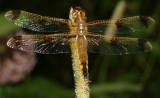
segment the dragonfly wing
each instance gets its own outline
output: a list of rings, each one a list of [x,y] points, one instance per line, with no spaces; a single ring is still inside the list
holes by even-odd
[[[110,37],[98,35],[87,35],[88,49],[89,52],[96,53],[100,53],[108,55],[119,55],[130,54],[134,54],[146,52],[150,51],[152,49],[152,45],[148,42],[144,40],[136,38],[122,37]]]
[[[73,36],[74,35],[67,34],[61,35],[63,34],[59,35],[57,34],[55,35],[24,35],[16,36],[12,38],[11,38],[8,40],[7,45],[12,48],[18,49],[24,51],[30,52],[34,52],[44,54],[50,54],[65,53],[69,53],[71,52],[70,45],[70,40]]]
[[[44,16],[42,16],[35,14],[23,11],[17,10],[13,11],[15,10],[11,11],[9,11],[5,14],[5,18],[10,21],[17,25],[18,26],[29,29],[34,31],[45,32],[58,32],[56,33],[63,32],[61,33],[65,32],[69,32],[70,30],[68,22],[68,20],[57,18],[52,18]]]
[[[133,16],[135,17],[121,18],[123,19],[113,20],[101,20],[90,22],[88,25],[88,30],[89,32],[98,33],[105,33],[103,32],[107,31],[107,27],[111,26],[114,30],[115,28],[115,31],[117,31],[112,33],[119,34],[125,34],[139,31],[149,27],[150,26],[154,23],[154,21],[151,17],[145,16]]]

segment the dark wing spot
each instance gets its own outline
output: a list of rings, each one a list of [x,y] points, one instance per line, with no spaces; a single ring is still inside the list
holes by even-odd
[[[15,20],[18,18],[21,12],[20,10],[12,10],[12,15],[13,15],[12,19]]]
[[[118,40],[114,37],[112,39],[111,37],[110,43],[111,41],[111,45],[117,45],[118,44]]]
[[[141,24],[142,23],[146,28],[150,25],[148,23],[149,19],[148,21],[148,16],[139,16]]]
[[[21,45],[22,44],[21,40],[22,42],[22,36],[20,35],[21,36],[16,36],[12,37],[14,41],[12,42],[16,42],[14,44],[15,47],[13,47],[18,49]]]
[[[138,39],[138,42],[141,43],[145,44],[147,41],[142,39]]]
[[[147,41],[146,41],[142,39],[138,39],[138,43],[140,47],[141,51],[145,51],[144,46],[145,45]]]
[[[117,28],[121,28],[123,25],[123,21],[124,20],[120,19],[118,20],[117,20],[115,24],[116,24]]]
[[[13,39],[17,40],[21,40],[22,38],[22,36],[20,35],[18,36],[14,36]]]
[[[41,26],[46,25],[47,21],[45,18],[40,18],[38,22]]]

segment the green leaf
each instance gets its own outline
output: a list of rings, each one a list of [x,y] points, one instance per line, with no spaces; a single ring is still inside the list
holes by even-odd
[[[6,20],[4,16],[4,13],[0,13],[0,36],[1,36],[5,34],[9,33],[19,28],[20,27],[18,27],[12,23]]]

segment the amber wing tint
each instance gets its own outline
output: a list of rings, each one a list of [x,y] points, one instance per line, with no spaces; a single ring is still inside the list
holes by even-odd
[[[72,35],[68,34],[56,34],[54,35],[28,35],[16,36],[12,38],[9,39],[7,43],[8,46],[12,48],[18,49],[23,51],[34,52],[40,53],[43,54],[48,54],[65,53],[69,53],[71,52],[70,47],[70,39],[72,38],[76,38]]]
[[[7,43],[8,47],[19,49],[24,51],[41,53],[44,54],[68,53],[72,52],[71,51],[70,47],[72,38],[76,38],[76,33],[64,33],[66,32],[70,32],[70,28],[69,25],[68,20],[57,18],[52,18],[31,13],[23,11],[10,11],[5,14],[6,19],[12,22],[21,27],[29,29],[34,31],[45,32],[55,32],[60,34],[42,35],[27,35],[17,36],[10,39]],[[134,54],[138,53],[147,52],[151,50],[152,49],[152,45],[148,42],[144,40],[136,38],[122,37],[113,37],[103,36],[98,34],[94,36],[94,33],[104,33],[107,27],[112,25],[116,32],[112,32],[112,33],[119,34],[125,34],[134,32],[142,30],[149,27],[150,26],[154,23],[154,21],[151,17],[143,16],[133,16],[135,17],[121,18],[123,19],[113,20],[101,20],[88,23],[87,27],[89,32],[89,35],[85,32],[87,47],[88,47],[88,51],[94,53],[100,53],[110,55]]]
[[[52,18],[44,16],[42,16],[35,14],[23,11],[15,10],[11,11],[8,11],[5,15],[6,19],[12,22],[18,26],[29,29],[34,31],[45,32],[54,32],[58,33],[69,32],[70,30],[68,23],[68,20],[57,18]]]
[[[10,39],[9,40],[7,43],[7,44],[9,47],[22,50],[22,51],[35,52],[43,54],[48,54],[65,53],[69,53],[71,52],[70,48],[71,42],[71,38],[75,38],[75,36],[70,34],[64,34],[58,35],[27,35],[17,36]],[[86,34],[88,51],[94,53],[99,53],[109,55],[119,55],[130,54],[134,54],[146,52],[150,51],[152,49],[152,45],[148,42],[144,40],[136,38],[122,37],[109,37],[98,35],[94,35],[88,34],[87,36]]]
[[[148,42],[144,40],[136,38],[122,37],[110,37],[98,35],[90,35],[90,34],[85,37],[87,37],[88,47],[88,51],[94,53],[100,53],[108,55],[119,55],[130,54],[134,54],[146,52],[150,51],[152,49],[152,45]]]
[[[121,34],[125,34],[139,31],[149,27],[150,26],[154,23],[154,21],[151,17],[143,16],[133,16],[135,17],[121,18],[123,19],[113,20],[101,20],[90,22],[88,24],[88,31],[90,32],[97,33],[101,33],[101,34],[105,32],[107,28],[107,27],[112,26],[113,30],[114,28],[116,32],[112,32],[110,33]]]

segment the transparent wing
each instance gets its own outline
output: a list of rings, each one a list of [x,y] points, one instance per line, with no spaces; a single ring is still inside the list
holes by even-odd
[[[135,17],[121,18],[123,19],[113,20],[101,20],[90,22],[88,25],[88,30],[89,32],[98,33],[104,33],[106,31],[107,27],[112,26],[113,30],[114,28],[116,32],[113,32],[113,33],[120,34],[125,34],[134,32],[142,30],[149,27],[150,26],[154,23],[154,21],[151,17],[143,16],[133,16]]]
[[[89,52],[95,53],[99,53],[109,55],[117,55],[130,54],[134,54],[146,52],[150,51],[152,49],[152,45],[148,42],[144,40],[136,38],[122,37],[110,37],[98,35],[89,35],[91,34],[87,35],[88,49]]]
[[[57,18],[52,18],[44,16],[42,16],[35,14],[23,11],[15,10],[11,11],[9,11],[5,14],[5,18],[10,21],[17,25],[18,26],[29,29],[34,31],[45,32],[61,32],[61,33],[65,32],[69,32],[70,30],[68,23],[68,20]]]
[[[7,45],[12,48],[18,49],[24,51],[31,52],[35,52],[43,54],[50,54],[65,53],[69,53],[71,52],[70,47],[70,39],[74,37],[73,35],[67,34],[60,34],[62,35],[57,34],[55,35],[28,35],[16,36],[12,38],[11,38],[8,40]]]

